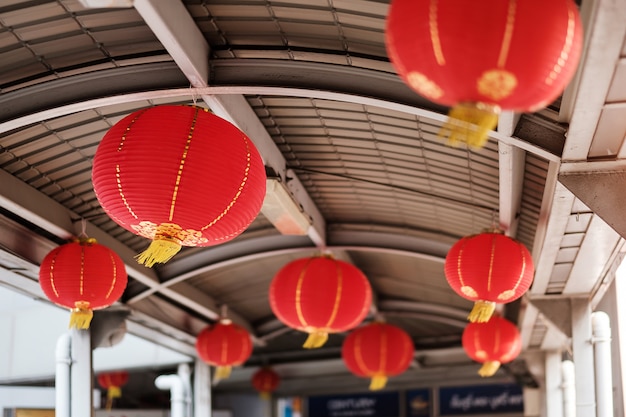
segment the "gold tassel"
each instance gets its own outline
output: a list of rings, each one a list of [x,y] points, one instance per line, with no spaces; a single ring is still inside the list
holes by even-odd
[[[498,361],[488,361],[483,364],[483,366],[479,369],[478,374],[482,377],[490,377],[494,375],[500,367],[501,363]]]
[[[450,145],[455,146],[460,143],[464,143],[470,147],[480,149],[487,143],[489,131],[493,130],[497,126],[498,119],[499,107],[487,105],[480,103],[461,103],[451,109],[448,115],[448,120],[441,129],[438,136],[446,139]]]
[[[89,302],[81,301],[75,302],[75,308],[71,310],[69,328],[84,329],[88,329],[93,316],[93,311],[89,307]]]
[[[215,375],[215,379],[219,380],[223,380],[229,378],[231,373],[232,367],[230,366],[219,366],[216,368]]]
[[[108,396],[112,398],[117,398],[121,397],[121,388],[116,386],[112,386],[108,388]]]
[[[312,349],[321,347],[325,344],[328,339],[328,332],[315,331],[310,333],[305,342],[302,348],[308,349]]]
[[[267,391],[264,391],[260,393],[259,396],[262,400],[270,400],[271,398],[271,393]]]
[[[494,302],[480,300],[475,302],[474,306],[468,316],[468,320],[473,323],[483,323],[489,321],[494,311],[495,311],[496,303]]]
[[[383,389],[386,385],[388,379],[387,377],[383,375],[378,375],[380,376],[376,376],[372,377],[369,388],[369,390],[374,391]]]
[[[152,267],[156,263],[164,263],[168,261],[181,250],[181,245],[178,240],[161,238],[152,241],[149,247],[143,252],[135,257],[138,262],[148,267]]]

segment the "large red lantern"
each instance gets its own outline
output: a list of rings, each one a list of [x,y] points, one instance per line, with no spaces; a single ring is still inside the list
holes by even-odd
[[[113,304],[122,296],[127,284],[127,276],[124,263],[117,254],[105,246],[98,244],[95,239],[82,239],[59,246],[46,255],[40,266],[39,275],[39,282],[43,291],[50,300],[56,304],[71,309],[70,324],[71,328],[88,329],[93,315],[92,310],[105,308]]]
[[[378,390],[385,387],[388,377],[399,375],[407,370],[414,356],[414,345],[409,335],[399,327],[380,322],[376,322],[353,330],[346,338],[342,347],[342,358],[348,369],[357,376],[365,378],[371,378],[370,390]]]
[[[483,322],[487,321],[495,309],[496,303],[508,303],[522,296],[528,289],[532,282],[534,274],[534,264],[530,253],[524,245],[516,240],[506,236],[500,230],[491,230],[479,234],[465,237],[456,242],[449,251],[445,260],[444,269],[446,278],[450,286],[462,297],[475,302],[474,307],[469,316],[469,320],[473,322]]]
[[[280,382],[280,376],[270,367],[263,367],[253,374],[252,379],[252,384],[256,390],[260,393],[260,396],[264,399],[268,399],[271,397],[271,393],[276,390]]]
[[[196,349],[200,358],[205,362],[216,367],[216,380],[229,378],[232,367],[241,365],[250,357],[253,348],[250,334],[242,327],[234,323],[227,319],[223,319],[218,322],[206,328],[198,335],[196,343]]]
[[[121,387],[125,385],[129,378],[129,373],[126,371],[116,371],[114,372],[100,373],[97,377],[98,384],[103,388],[107,390],[107,400],[106,409],[110,410],[112,406],[113,399],[121,397]]]
[[[152,240],[150,247],[137,258],[147,266],[165,262],[177,253],[182,246],[210,246],[229,241],[244,231],[259,213],[265,196],[265,168],[260,156],[250,139],[232,124],[200,107],[164,105],[136,111],[115,124],[105,135],[94,156],[92,177],[94,190],[100,203],[108,215],[119,225],[136,234]]]
[[[335,259],[329,256],[303,258],[290,262],[278,271],[270,285],[269,296],[271,309],[280,321],[292,328],[309,334],[303,348],[319,348],[328,340],[328,334],[350,330],[360,324],[370,310],[372,297],[370,284],[364,274],[356,267],[346,262]]]
[[[400,77],[416,92],[436,103],[453,107],[450,113],[450,122],[442,134],[452,141],[461,140],[472,146],[481,146],[486,142],[488,131],[495,127],[499,110],[530,112],[543,108],[559,96],[575,72],[582,50],[582,27],[576,4],[571,0],[507,0],[456,1],[452,0],[392,0],[386,24],[386,44],[389,57]]]
[[[521,352],[521,339],[520,334],[517,328],[514,324],[507,320],[498,316],[493,316],[490,320],[484,323],[469,323],[464,330],[462,337],[462,344],[468,356],[472,359],[483,364],[478,373],[485,378],[494,375],[499,368],[501,364],[510,362],[516,358]]]

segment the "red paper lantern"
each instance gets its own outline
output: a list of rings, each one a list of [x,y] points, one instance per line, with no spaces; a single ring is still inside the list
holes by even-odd
[[[521,339],[520,334],[517,328],[514,324],[507,320],[498,316],[493,316],[490,320],[484,323],[471,323],[466,326],[462,336],[462,344],[468,356],[472,359],[483,364],[478,373],[485,378],[494,375],[499,368],[501,364],[510,362],[516,358],[521,352]]]
[[[93,164],[93,185],[97,198],[108,215],[119,225],[136,234],[152,240],[150,247],[138,257],[139,262],[151,267],[158,262],[166,262],[180,250],[181,246],[211,246],[232,240],[246,229],[259,213],[265,196],[265,168],[260,156],[250,139],[232,124],[200,107],[166,105],[136,111],[115,124],[105,135],[95,154]]]
[[[409,335],[401,328],[385,323],[376,322],[356,329],[347,336],[342,347],[342,358],[348,369],[357,376],[365,378],[371,378],[370,390],[378,390],[384,388],[389,376],[397,376],[407,370],[414,356],[414,345]]]
[[[329,333],[335,333],[349,330],[361,323],[369,311],[372,297],[370,284],[364,274],[356,267],[346,262],[334,259],[328,256],[302,258],[289,263],[278,271],[270,285],[269,296],[271,309],[280,321],[292,328],[309,334],[303,348],[319,348],[326,342]]]
[[[252,384],[256,390],[260,393],[261,397],[265,399],[269,399],[271,397],[271,393],[276,390],[280,382],[280,378],[278,374],[270,367],[263,367],[253,374],[252,379]]]
[[[107,403],[106,407],[109,411],[111,408],[113,399],[121,397],[121,387],[125,385],[128,381],[129,375],[127,371],[118,371],[114,372],[101,373],[97,376],[97,380],[99,385],[103,388],[107,390]]]
[[[488,320],[495,308],[496,303],[508,303],[522,296],[528,289],[532,282],[534,274],[534,264],[530,253],[523,244],[503,234],[497,230],[492,230],[476,235],[465,237],[456,242],[449,251],[445,260],[444,269],[446,278],[450,286],[462,297],[475,302],[475,306],[469,316],[469,320],[473,322],[484,322]]]
[[[117,254],[105,246],[98,244],[95,239],[83,239],[65,244],[53,249],[42,261],[39,272],[39,283],[46,296],[54,303],[71,309],[70,326],[81,329],[88,329],[93,315],[92,310],[104,308],[113,304],[122,296],[127,284],[127,276],[124,263]]]
[[[488,131],[494,128],[497,122],[497,115],[501,109],[522,112],[532,112],[544,107],[559,96],[576,71],[582,48],[582,26],[576,5],[572,0],[507,0],[458,1],[450,0],[392,0],[386,24],[386,44],[389,57],[400,77],[419,94],[439,104],[452,107],[449,126],[444,127],[444,136],[449,136],[451,141],[462,140],[473,146],[481,146],[486,142]]]
[[[232,366],[237,366],[241,365],[250,357],[253,348],[251,338],[248,332],[242,327],[233,323],[227,319],[223,319],[213,325],[206,328],[198,335],[196,343],[196,349],[199,356],[204,362],[217,367],[216,372],[216,379],[225,379],[229,377],[231,372]]]

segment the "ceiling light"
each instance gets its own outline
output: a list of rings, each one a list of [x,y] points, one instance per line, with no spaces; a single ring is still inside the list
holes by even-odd
[[[269,220],[280,233],[286,235],[306,235],[312,223],[311,219],[303,209],[294,199],[283,181],[279,178],[267,178],[266,183],[266,196],[261,211],[265,217]]]
[[[87,8],[128,8],[133,6],[133,0],[78,0],[82,5]]]

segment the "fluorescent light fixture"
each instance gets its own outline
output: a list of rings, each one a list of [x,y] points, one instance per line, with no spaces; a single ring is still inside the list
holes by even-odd
[[[129,8],[133,6],[133,0],[78,0],[82,5],[87,8]]]
[[[288,235],[307,235],[308,231],[312,224],[311,219],[294,199],[284,183],[278,178],[267,178],[266,183],[266,196],[261,211],[264,216],[268,219],[281,234]]]

